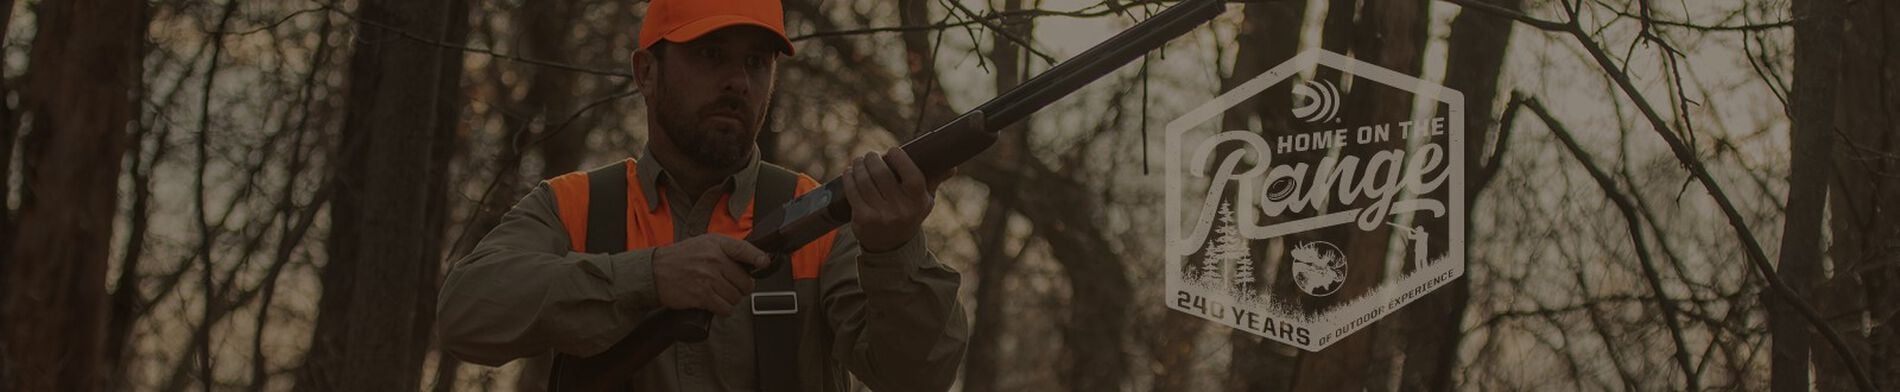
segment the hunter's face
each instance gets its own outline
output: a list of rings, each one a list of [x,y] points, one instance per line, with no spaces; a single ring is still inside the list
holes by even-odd
[[[651,135],[656,147],[674,149],[707,167],[726,168],[739,165],[749,158],[774,87],[776,63],[782,42],[771,32],[756,27],[740,26],[713,31],[689,42],[668,44],[657,59],[636,60],[637,67],[654,66],[641,79],[647,90],[648,106],[662,131]]]

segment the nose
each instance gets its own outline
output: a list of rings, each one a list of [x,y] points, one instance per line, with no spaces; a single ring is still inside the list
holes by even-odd
[[[725,66],[721,67],[718,73],[720,76],[720,87],[721,91],[728,95],[743,97],[747,97],[751,87],[749,74],[743,64],[734,64],[740,62],[730,62]]]

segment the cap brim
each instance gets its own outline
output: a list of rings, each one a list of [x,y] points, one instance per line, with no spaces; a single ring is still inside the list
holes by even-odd
[[[723,28],[735,26],[755,26],[771,32],[781,41],[783,54],[790,55],[794,54],[792,42],[781,32],[769,25],[752,18],[738,15],[718,15],[699,19],[685,24],[669,32],[662,34],[662,39],[673,42],[688,42],[713,31]]]

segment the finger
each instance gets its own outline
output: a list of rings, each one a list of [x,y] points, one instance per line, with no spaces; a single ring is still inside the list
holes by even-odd
[[[873,153],[866,156],[865,164],[869,170],[869,174],[874,181],[875,188],[885,201],[905,200],[906,194],[893,171],[882,158]]]
[[[873,164],[881,165],[874,154],[870,154],[865,158],[859,159],[854,175],[857,181],[860,195],[863,196],[866,206],[873,207],[887,205],[887,196],[880,187],[871,168]]]
[[[845,194],[847,202],[852,208],[854,214],[859,213],[868,209],[868,201],[859,187],[864,186],[857,179],[856,174],[862,171],[860,165],[854,160],[851,168],[846,171],[842,176],[845,182]]]
[[[726,282],[736,288],[742,296],[751,292],[754,287],[754,280],[746,272],[741,270],[734,265],[728,265],[717,270]]]
[[[768,267],[770,260],[766,253],[747,242],[729,237],[713,235],[713,240],[728,258],[737,262],[748,265],[755,269]]]
[[[713,294],[717,296],[717,300],[722,303],[728,305],[736,304],[743,296],[734,285],[724,279],[712,278],[707,285]]]
[[[927,181],[921,170],[901,147],[893,147],[888,151],[886,161],[894,171],[905,192],[912,195],[924,193]]]

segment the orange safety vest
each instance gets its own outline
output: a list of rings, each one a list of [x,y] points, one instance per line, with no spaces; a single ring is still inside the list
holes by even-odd
[[[675,241],[670,205],[662,198],[657,209],[648,210],[648,202],[638,180],[635,160],[627,159],[624,163],[626,167],[628,190],[625,210],[628,214],[626,230],[628,250],[652,248],[670,245]],[[570,238],[571,249],[576,252],[585,252],[589,199],[589,180],[587,171],[580,171],[562,175],[547,181],[557,200],[558,214]],[[830,254],[837,232],[833,230],[791,254],[793,279],[816,279],[825,260]],[[706,233],[723,235],[742,240],[751,232],[757,197],[753,205],[747,206],[742,216],[733,218],[727,208],[715,208]],[[815,180],[800,173],[793,196],[801,195],[819,186]],[[724,206],[732,195],[728,194],[721,197],[717,205]]]
[[[669,204],[663,199],[651,211],[637,176],[636,161],[627,159],[617,167],[612,164],[591,171],[569,173],[546,181],[557,200],[558,214],[570,239],[570,248],[577,253],[608,252],[653,248],[673,244],[676,235]],[[759,281],[752,298],[753,330],[760,387],[768,391],[794,391],[801,383],[798,369],[782,365],[798,358],[803,333],[801,325],[818,319],[799,315],[798,302],[816,301],[814,289],[818,285],[806,280],[817,278],[834,245],[837,232],[833,230],[789,254],[790,271],[782,270]],[[708,222],[707,233],[743,239],[751,233],[756,212],[772,213],[777,206],[767,204],[765,209],[756,208],[762,203],[783,203],[820,186],[810,177],[762,162],[755,197],[740,216],[731,216],[730,208],[715,208]],[[556,356],[554,373],[550,378],[550,390],[591,390],[631,382],[632,369],[612,369],[616,356],[610,354],[631,343],[623,349],[638,350],[638,340],[623,340],[597,360]],[[623,212],[626,216],[624,222],[593,222],[594,238],[590,238],[590,217],[611,216]],[[594,197],[618,197],[623,190],[626,200],[604,200],[599,211],[589,211]],[[789,303],[778,301],[761,311],[760,295],[790,299]],[[626,176],[600,179],[601,183],[591,183],[590,176]],[[723,207],[731,200],[729,193],[717,201]],[[624,240],[609,237],[622,230],[625,234]],[[616,189],[623,180],[626,189]]]

